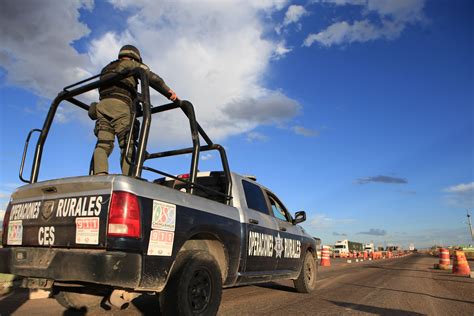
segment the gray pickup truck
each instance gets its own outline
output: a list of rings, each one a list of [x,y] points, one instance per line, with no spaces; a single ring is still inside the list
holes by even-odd
[[[191,102],[183,101],[153,107],[150,102],[148,81],[143,71],[135,69],[105,80],[94,77],[65,88],[54,100],[42,129],[34,129],[28,136],[20,170],[20,179],[28,183],[13,193],[6,211],[3,230],[3,247],[0,251],[0,273],[9,273],[22,276],[24,287],[49,289],[60,304],[68,308],[81,309],[107,304],[122,308],[141,293],[157,294],[162,315],[213,315],[217,313],[220,303],[222,288],[285,279],[293,279],[297,291],[306,293],[314,290],[317,274],[316,243],[298,224],[306,219],[305,211],[297,212],[293,217],[274,193],[256,182],[254,177],[243,176],[230,172],[224,148],[212,142],[197,122]],[[58,105],[65,100],[88,111],[89,106],[77,99],[78,95],[132,75],[141,80],[141,91],[136,100],[133,120],[143,117],[136,143],[129,137],[127,150],[136,150],[128,175],[83,176],[42,181],[38,181],[42,150]],[[146,147],[152,114],[180,107],[189,120],[193,147],[157,153],[147,153]],[[146,160],[191,153],[191,164],[189,173],[176,176],[144,165]],[[199,153],[208,150],[219,151],[223,171],[198,172]],[[30,138],[35,131],[39,134],[29,180],[23,178],[23,168]],[[147,180],[142,177],[143,170],[161,175],[157,180]],[[204,139],[206,145],[200,145],[200,138]]]

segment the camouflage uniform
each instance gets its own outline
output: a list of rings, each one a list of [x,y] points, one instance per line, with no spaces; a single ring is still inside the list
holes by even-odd
[[[138,80],[132,76],[124,79],[112,86],[99,89],[100,101],[96,106],[96,113],[97,119],[94,132],[98,140],[94,152],[93,162],[94,168],[94,174],[108,173],[108,157],[112,152],[114,145],[115,136],[117,136],[121,151],[122,169],[123,174],[128,175],[130,167],[126,160],[123,156],[125,152],[127,139],[132,126],[131,117],[131,108],[133,99],[136,97]],[[140,67],[146,70],[149,78],[150,85],[162,92],[174,93],[164,82],[162,78],[150,71],[148,67],[144,64],[135,60],[125,59],[119,59],[112,62],[103,69],[101,73],[101,78],[105,78],[126,69],[132,69]],[[134,145],[132,144],[129,151],[128,160],[132,160]]]

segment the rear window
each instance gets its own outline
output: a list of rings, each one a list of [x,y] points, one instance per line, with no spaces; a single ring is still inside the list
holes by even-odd
[[[254,210],[259,211],[268,215],[269,213],[268,207],[264,196],[263,192],[260,187],[254,184],[244,180],[242,180],[243,187],[248,207]]]
[[[211,172],[208,176],[197,175],[196,183],[205,187],[212,190],[207,190],[199,187],[195,187],[195,195],[202,197],[222,203],[226,203],[225,195],[226,185],[226,179],[223,172]],[[186,191],[187,184],[181,181],[172,179],[173,180],[166,180],[165,178],[161,178],[154,181],[154,182],[178,190]]]

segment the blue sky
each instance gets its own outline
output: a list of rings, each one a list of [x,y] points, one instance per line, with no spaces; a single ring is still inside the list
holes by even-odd
[[[260,182],[279,195],[291,211],[304,210],[308,213],[307,230],[328,244],[341,239],[407,246],[411,242],[420,248],[436,244],[470,243],[465,211],[474,207],[474,36],[473,1],[376,0],[248,1],[203,1],[198,4],[190,1],[82,1],[6,2],[1,13],[0,84],[0,210],[4,210],[10,194],[19,184],[18,171],[25,138],[30,128],[41,128],[51,100],[64,86],[95,73],[115,57],[121,44],[131,43],[140,48],[145,62],[171,86],[181,98],[191,100],[196,108],[198,119],[212,137],[227,148],[231,168],[236,172],[256,175]],[[92,131],[93,122],[81,111],[65,106],[60,109],[45,149],[40,180],[86,174],[95,140]],[[183,146],[190,143],[186,121],[177,113],[159,116],[153,123],[150,151]],[[189,156],[151,163],[174,174],[188,170]],[[201,162],[200,170],[218,169],[218,156],[205,154]],[[111,159],[112,171],[118,172],[117,148]],[[154,95],[153,104],[165,102],[164,98]],[[97,96],[91,93],[83,101],[92,102]]]

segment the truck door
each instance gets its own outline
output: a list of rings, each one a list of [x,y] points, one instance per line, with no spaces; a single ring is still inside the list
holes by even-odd
[[[246,180],[242,180],[243,187],[247,205],[243,205],[244,211],[246,242],[244,258],[246,256],[245,273],[245,279],[256,281],[261,280],[270,279],[276,267],[276,260],[274,248],[277,225],[274,217],[270,215],[270,211],[264,194],[261,188],[257,185]]]
[[[293,224],[291,216],[287,210],[274,194],[268,191],[265,191],[271,207],[272,213],[276,220],[278,232],[276,238],[276,243],[275,248],[277,263],[276,274],[289,274],[300,271],[302,260],[301,248],[302,236],[301,228]]]

